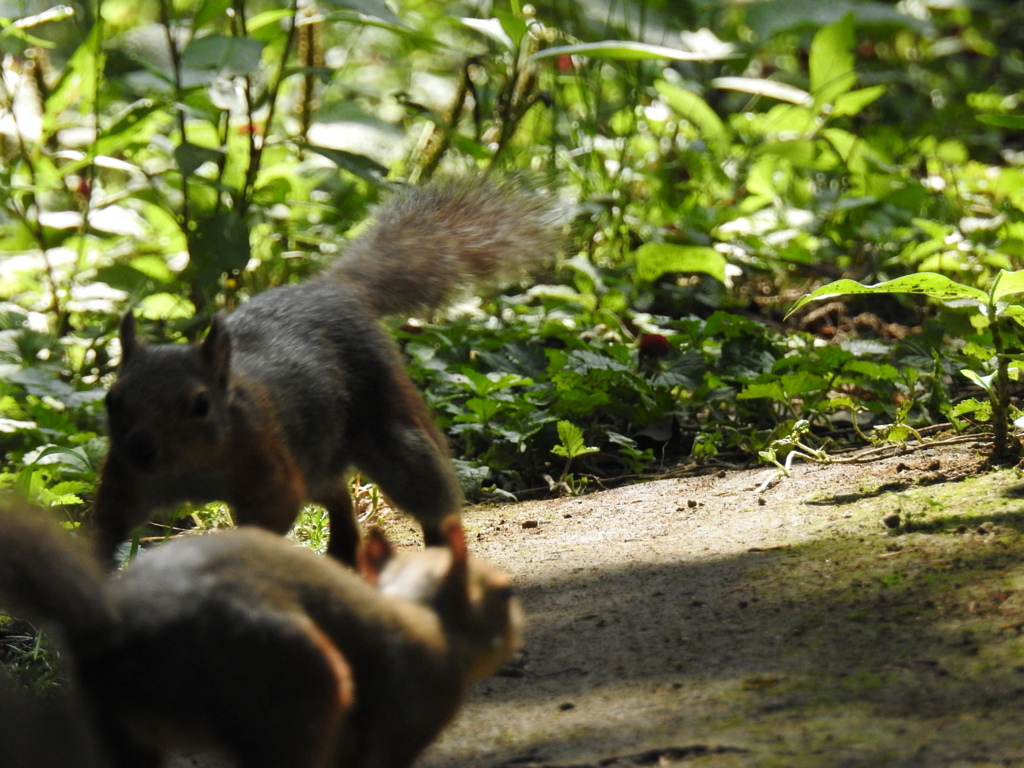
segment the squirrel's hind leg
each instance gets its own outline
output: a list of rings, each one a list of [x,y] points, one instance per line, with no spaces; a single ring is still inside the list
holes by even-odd
[[[236,757],[239,768],[331,768],[339,764],[350,745],[345,743],[349,717],[354,706],[353,670],[337,646],[309,617],[300,614],[276,615],[268,609],[268,613],[255,623],[243,637],[253,649],[250,656],[240,653],[239,669],[224,676],[231,688],[223,692],[222,707],[218,715],[223,721],[225,747]],[[246,682],[240,682],[232,678],[242,669],[249,669]]]
[[[360,542],[360,534],[353,501],[349,491],[347,478],[343,478],[331,493],[311,499],[326,509],[330,527],[327,554],[347,565],[355,567],[357,554]]]
[[[459,482],[451,459],[442,447],[444,438],[425,414],[423,419],[392,418],[378,423],[372,441],[364,441],[357,467],[366,472],[393,504],[418,520],[424,531],[425,543],[430,546],[445,544],[439,525],[446,517],[460,512],[463,499]]]

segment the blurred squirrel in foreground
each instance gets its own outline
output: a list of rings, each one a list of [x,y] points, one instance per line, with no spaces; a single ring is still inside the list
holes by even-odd
[[[347,481],[351,467],[369,474],[391,501],[421,522],[427,544],[441,544],[439,522],[461,508],[462,496],[446,443],[378,318],[437,307],[482,281],[525,273],[551,258],[558,249],[557,220],[562,216],[550,199],[510,182],[474,177],[409,189],[393,196],[376,211],[375,221],[349,244],[344,255],[313,280],[260,293],[230,315],[217,317],[202,344],[146,346],[138,339],[132,314],[125,315],[120,331],[122,355],[118,378],[106,397],[111,443],[100,481],[95,513],[101,554],[108,558],[153,509],[183,502],[227,501],[234,509],[237,522],[285,534],[306,500],[326,507],[331,531],[328,553],[352,565],[360,538]]]
[[[140,556],[119,576],[106,577],[98,558],[38,512],[0,510],[0,594],[4,608],[58,630],[70,654],[75,685],[108,760],[118,768],[158,766],[166,750],[219,748],[237,760],[240,768],[319,767],[406,768],[454,716],[469,683],[494,673],[521,644],[521,610],[507,575],[467,554],[463,533],[456,516],[438,526],[448,546],[395,555],[383,534],[371,533],[359,554],[364,578],[343,565],[267,532],[251,528],[177,538]]]
[[[45,697],[34,696],[21,689],[6,675],[0,673],[0,751],[4,768],[112,768],[102,754],[96,734],[91,726],[86,709],[75,691],[62,690],[58,695],[48,691]]]

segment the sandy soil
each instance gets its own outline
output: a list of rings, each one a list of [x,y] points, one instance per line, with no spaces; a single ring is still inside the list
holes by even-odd
[[[682,764],[721,768],[737,766],[1024,766],[1024,476],[1017,470],[988,471],[978,445],[946,443],[875,460],[795,465],[791,475],[760,491],[773,471],[760,469],[646,483],[581,497],[469,510],[465,519],[472,549],[514,574],[529,618],[526,649],[502,674],[477,686],[457,720],[419,762],[420,768],[625,768]],[[409,519],[395,513],[385,520],[391,536],[416,547],[420,536]],[[173,760],[175,768],[223,766],[208,755]]]
[[[419,763],[424,768],[566,765],[849,766],[953,766],[1024,765],[1024,558],[1024,504],[1019,471],[984,472],[978,446],[951,444],[868,462],[795,466],[791,475],[761,493],[756,490],[771,472],[763,469],[653,482],[570,499],[470,510],[465,519],[473,549],[515,574],[529,619],[526,651],[514,665],[478,688],[457,721]],[[391,527],[413,530],[404,518]]]

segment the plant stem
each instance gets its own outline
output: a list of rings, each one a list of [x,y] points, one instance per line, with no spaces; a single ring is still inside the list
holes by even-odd
[[[255,188],[256,178],[261,165],[262,154],[270,135],[278,104],[278,98],[281,87],[288,74],[288,60],[296,40],[299,20],[298,11],[298,0],[292,0],[289,6],[291,16],[287,35],[278,70],[269,87],[267,96],[268,110],[261,139],[257,142],[254,130],[249,133],[250,142],[249,163],[241,192],[236,201],[236,211],[240,217],[244,219],[251,204]],[[254,107],[251,88],[251,78],[247,77],[246,93],[247,105],[250,123],[252,128]],[[244,2],[237,2],[236,6],[241,11],[243,20],[243,35],[247,32],[244,26]]]
[[[993,345],[996,354],[997,368],[994,386],[993,409],[993,426],[994,430],[992,459],[996,462],[1016,461],[1020,447],[1009,437],[1009,376],[1008,372],[1009,360],[1004,353],[1004,343],[1000,326],[1000,319],[995,313],[995,307],[990,307],[991,326]]]
[[[172,65],[172,75],[174,87],[175,113],[176,120],[181,137],[181,145],[187,144],[186,123],[186,115],[181,105],[183,92],[181,51],[179,50],[168,0],[162,0],[159,4],[159,18],[165,32]],[[182,200],[180,218],[180,224],[184,233],[189,236],[192,228],[191,223],[189,196],[189,183],[188,176],[182,173]]]

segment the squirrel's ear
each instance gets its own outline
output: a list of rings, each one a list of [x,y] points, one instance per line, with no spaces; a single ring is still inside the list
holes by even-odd
[[[201,346],[201,350],[204,362],[214,372],[216,379],[221,385],[226,387],[230,370],[231,344],[231,337],[222,314],[217,314],[214,318],[209,331]]]
[[[121,319],[119,327],[119,335],[122,351],[121,362],[123,366],[141,345],[137,337],[136,328],[136,322],[132,311],[130,309]]]
[[[360,547],[357,556],[357,566],[360,573],[369,583],[376,585],[380,574],[389,560],[394,556],[394,548],[381,529],[374,526],[369,532]]]

